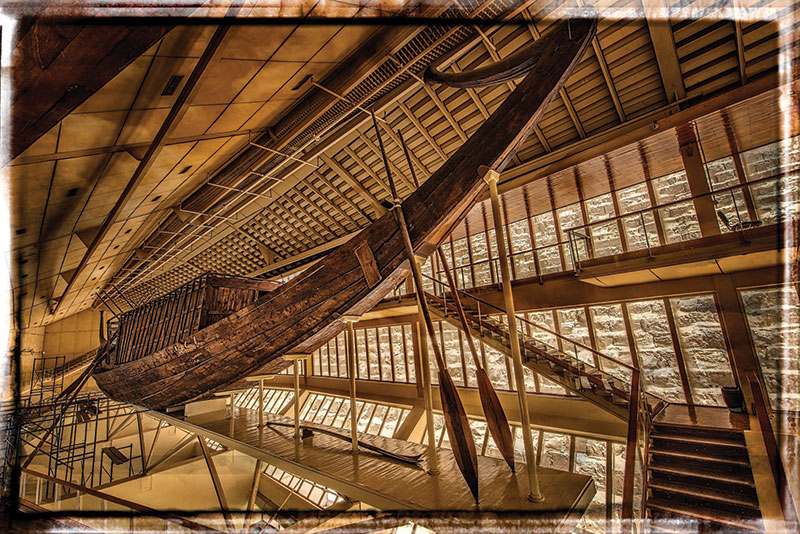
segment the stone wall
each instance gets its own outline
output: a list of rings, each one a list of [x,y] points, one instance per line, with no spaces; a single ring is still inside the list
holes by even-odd
[[[791,410],[800,410],[800,301],[794,288],[787,287],[763,288],[741,291],[740,295],[745,309],[751,335],[760,364],[770,403],[774,409]]]

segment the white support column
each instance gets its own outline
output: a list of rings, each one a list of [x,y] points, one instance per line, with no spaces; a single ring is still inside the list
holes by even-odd
[[[502,279],[502,286],[510,336],[514,374],[519,403],[520,415],[530,491],[528,495],[529,501],[540,502],[544,500],[539,488],[538,473],[530,430],[530,420],[527,395],[524,376],[519,338],[511,285],[511,279],[506,248],[505,233],[501,215],[501,210],[497,185],[500,174],[493,170],[489,170],[482,176],[489,186],[497,247],[500,263]]]
[[[355,347],[354,324],[359,320],[359,316],[343,316],[342,319],[347,325],[346,336],[346,355],[350,400],[350,409],[352,452],[358,452],[357,420],[356,401],[356,384]]]
[[[246,377],[245,381],[251,382],[258,381],[258,425],[260,429],[264,426],[264,406],[263,402],[264,390],[264,382],[273,379],[277,375],[255,375]]]
[[[263,417],[264,406],[263,405],[264,385],[264,381],[263,377],[258,379],[259,384],[258,389],[258,424],[259,428],[262,428],[264,424]]]
[[[294,393],[295,397],[294,408],[294,420],[295,438],[299,440],[301,436],[300,425],[300,406],[299,400],[300,396],[299,379],[300,360],[308,361],[310,354],[288,354],[283,356],[284,359],[293,361],[294,379]]]

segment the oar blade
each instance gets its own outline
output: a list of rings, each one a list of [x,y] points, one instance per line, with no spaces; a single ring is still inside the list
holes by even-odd
[[[512,471],[515,472],[513,440],[508,421],[501,404],[498,396],[484,368],[477,368],[476,373],[480,398],[486,421],[490,432],[495,444]]]
[[[477,455],[471,429],[466,414],[455,386],[449,373],[440,369],[438,375],[440,392],[447,433],[457,463],[477,504],[479,500]]]

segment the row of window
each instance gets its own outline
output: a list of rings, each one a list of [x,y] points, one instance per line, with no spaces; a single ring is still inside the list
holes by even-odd
[[[685,171],[679,171],[507,224],[508,244],[513,279],[521,279],[573,269],[574,262],[699,238],[701,231]],[[779,223],[782,214],[797,213],[800,187],[796,157],[800,152],[800,136],[788,140],[789,153],[781,157],[781,143],[774,143],[706,163],[707,179],[711,191],[721,191],[711,197],[721,233],[735,232],[739,223],[758,221],[763,225]],[[461,230],[469,237],[449,240],[442,248],[460,287],[475,287],[499,282],[494,231],[487,230],[470,234],[468,227]],[[428,277],[435,272],[442,283],[446,282],[438,257],[433,257],[423,268]],[[426,280],[426,290],[433,290],[434,282]],[[740,176],[736,169],[741,168],[746,176]]]
[[[671,298],[522,313],[521,328],[534,339],[574,356],[627,382],[631,377],[625,368],[608,360],[596,360],[593,353],[564,340],[572,340],[629,365],[637,365],[643,370],[646,391],[670,401],[709,405],[724,405],[719,387],[734,385],[734,380],[715,300],[712,293]],[[410,324],[355,330],[356,344],[357,378],[399,382],[415,382],[412,329]],[[463,331],[443,321],[435,321],[434,327],[451,375],[457,386],[476,387],[475,366]],[[347,377],[345,338],[344,332],[313,353],[312,375]],[[513,374],[508,357],[476,339],[482,363],[495,387],[501,390],[514,390]],[[525,369],[527,391],[566,395],[562,387]],[[431,360],[433,383],[437,382],[435,362]],[[681,375],[688,376],[688,384],[682,380]],[[561,339],[550,332],[561,334]]]

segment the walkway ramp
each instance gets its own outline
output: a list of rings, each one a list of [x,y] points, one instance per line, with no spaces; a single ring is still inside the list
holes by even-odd
[[[581,516],[597,491],[590,476],[543,468],[539,470],[541,490],[546,499],[541,504],[527,501],[527,478],[524,464],[519,464],[514,475],[502,459],[479,456],[480,505],[476,506],[449,449],[442,449],[439,454],[440,474],[431,475],[425,470],[427,447],[419,444],[360,433],[360,439],[403,454],[423,454],[423,462],[418,465],[407,464],[367,451],[352,454],[350,443],[322,434],[315,434],[311,439],[295,440],[292,428],[268,426],[259,428],[257,411],[235,407],[231,419],[230,408],[192,420],[159,412],[153,415],[232,449],[262,460],[287,472],[327,486],[353,501],[359,501],[385,511],[520,512],[536,514],[537,518],[561,522]],[[292,419],[271,414],[265,417],[265,422],[293,423]]]

